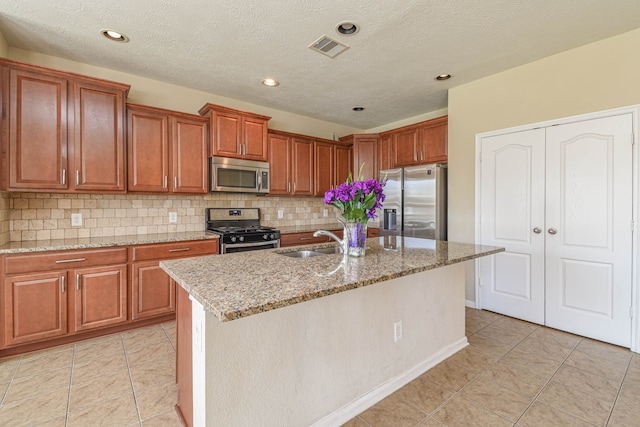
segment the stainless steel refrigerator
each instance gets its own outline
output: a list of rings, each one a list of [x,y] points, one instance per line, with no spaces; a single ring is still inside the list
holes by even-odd
[[[399,235],[440,240],[447,240],[447,165],[431,164],[380,171],[380,179],[387,178],[387,183],[384,189],[386,198],[383,204],[380,222],[380,235]]]

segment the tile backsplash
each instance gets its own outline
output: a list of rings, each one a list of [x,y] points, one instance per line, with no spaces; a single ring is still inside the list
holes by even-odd
[[[321,198],[296,198],[217,193],[197,196],[81,194],[17,193],[0,193],[0,245],[12,241],[22,241],[145,234],[204,230],[204,208],[209,207],[261,207],[262,224],[275,227],[336,224],[337,210],[325,204]],[[82,214],[82,226],[71,226],[71,214]],[[177,212],[178,223],[169,223],[169,212]],[[282,208],[283,218],[278,220],[278,212]],[[328,209],[328,217],[323,217],[323,210]]]

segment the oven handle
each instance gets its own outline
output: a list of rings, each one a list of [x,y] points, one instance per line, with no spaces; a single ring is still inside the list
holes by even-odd
[[[269,241],[253,243],[230,243],[222,244],[223,254],[225,248],[238,248],[253,247],[266,246],[270,246],[277,245],[274,247],[279,247],[279,240],[271,240]]]

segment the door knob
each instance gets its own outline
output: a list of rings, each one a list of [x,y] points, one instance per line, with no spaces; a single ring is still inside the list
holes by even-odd
[[[557,229],[553,228],[550,228],[548,231],[549,234],[555,235],[557,233]]]
[[[536,226],[533,230],[534,233],[539,234],[540,234],[542,230],[540,229],[542,228],[537,227]]]

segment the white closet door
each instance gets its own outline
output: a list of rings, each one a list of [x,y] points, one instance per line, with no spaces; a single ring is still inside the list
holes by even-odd
[[[546,185],[547,208],[546,213],[546,325],[552,327],[627,347],[630,347],[631,331],[630,315],[632,281],[632,115],[626,114],[617,116],[567,124],[547,128],[546,161],[547,176]]]
[[[484,138],[481,143],[481,243],[505,247],[507,251],[488,257],[480,258],[480,275],[481,281],[480,304],[482,308],[540,324],[544,323],[544,185],[545,129],[536,129],[526,131]]]

